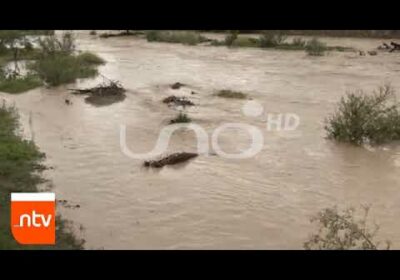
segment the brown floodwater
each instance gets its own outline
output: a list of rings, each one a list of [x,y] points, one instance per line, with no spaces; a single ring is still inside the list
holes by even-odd
[[[71,96],[67,88],[90,86],[102,81],[102,77],[52,89],[39,88],[20,95],[0,94],[4,98],[18,107],[26,137],[33,138],[42,151],[47,154],[46,164],[55,167],[44,174],[53,183],[57,198],[81,205],[78,209],[58,208],[65,217],[84,227],[83,236],[87,240],[86,249],[300,249],[314,229],[309,222],[310,217],[324,208],[336,205],[342,207],[372,204],[370,218],[381,226],[379,238],[392,240],[394,248],[400,249],[400,145],[395,143],[377,148],[348,146],[325,139],[324,118],[334,110],[336,103],[346,91],[361,88],[369,91],[386,82],[390,82],[400,93],[400,53],[386,53],[362,57],[350,52],[332,52],[323,57],[310,57],[301,51],[286,51],[200,46],[185,46],[177,44],[149,43],[139,38],[120,38],[98,39],[81,32],[78,37],[79,49],[96,52],[108,62],[99,71],[106,77],[118,80],[127,88],[126,99],[110,106],[96,107],[86,103],[83,96]],[[154,170],[143,169],[141,160],[131,159],[121,152],[119,141],[119,124],[127,125],[127,142],[131,151],[144,152],[152,149],[160,131],[177,112],[160,101],[170,94],[186,95],[198,105],[188,109],[190,117],[210,134],[224,122],[238,122],[254,125],[262,131],[265,141],[263,150],[251,159],[228,159],[218,156],[200,156],[185,165]],[[212,95],[218,89],[233,89],[245,92],[265,109],[263,115],[254,117],[243,114],[242,107],[247,100],[227,100]],[[295,113],[301,120],[295,131],[266,131],[266,114]],[[238,131],[226,130],[218,141],[226,152],[237,152],[247,148],[249,143],[248,136]],[[181,151],[196,152],[196,142],[193,132],[180,130],[172,138],[168,152]],[[323,39],[332,45],[341,45],[370,50],[381,44],[381,40],[341,38]],[[175,90],[170,89],[168,85],[178,81],[190,86]],[[73,105],[67,106],[63,100],[71,98]]]

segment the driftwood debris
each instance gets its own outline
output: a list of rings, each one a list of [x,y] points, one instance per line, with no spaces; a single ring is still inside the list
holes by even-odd
[[[82,207],[78,204],[71,204],[69,201],[65,200],[56,200],[56,203],[64,207],[70,209],[74,209]]]
[[[177,82],[171,85],[172,90],[173,89],[179,89],[184,86],[186,85],[179,82]]]
[[[182,97],[170,96],[163,99],[163,103],[168,104],[173,104],[177,106],[194,106],[195,104],[190,100],[185,97]]]
[[[124,100],[126,96],[124,93],[126,90],[122,87],[120,83],[116,81],[109,80],[108,82],[104,82],[96,87],[84,89],[70,89],[73,94],[82,95],[89,95],[85,99],[85,101],[94,105],[101,106],[107,105]]]
[[[386,50],[390,52],[399,51],[400,51],[400,44],[392,41],[391,43],[390,41],[390,45],[384,42],[381,46],[378,47],[379,50]]]
[[[400,52],[400,44],[396,43],[392,41],[391,43],[392,49],[389,51],[392,52],[396,50],[399,50]]]
[[[159,160],[155,160],[145,161],[144,164],[145,167],[161,168],[165,166],[166,165],[172,165],[184,162],[189,160],[198,156],[198,154],[196,153],[192,153],[183,152],[179,153],[175,153],[163,158]]]

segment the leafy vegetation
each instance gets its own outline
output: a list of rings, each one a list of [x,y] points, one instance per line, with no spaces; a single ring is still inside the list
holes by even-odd
[[[149,42],[162,42],[175,43],[179,43],[187,45],[195,45],[209,40],[202,36],[197,32],[193,31],[170,31],[150,30],[152,31],[147,31],[146,36],[146,37]]]
[[[317,223],[319,228],[317,233],[310,236],[309,240],[304,243],[304,248],[310,250],[315,249],[319,250],[323,249],[332,250],[348,250],[352,249],[365,250],[375,250],[379,249],[382,242],[375,241],[379,226],[377,225],[371,230],[368,224],[368,216],[370,208],[369,206],[363,206],[364,213],[361,219],[356,219],[356,213],[354,208],[348,208],[341,212],[336,207],[324,209],[311,219],[311,222]],[[385,249],[390,249],[390,241],[385,241],[386,245]]]
[[[71,83],[80,78],[89,78],[97,75],[98,73],[96,66],[104,63],[104,60],[93,54],[87,52],[77,55],[74,54],[75,48],[75,43],[73,35],[70,33],[65,33],[60,40],[56,36],[51,36],[39,41],[41,51],[39,59],[29,66],[30,69],[38,74],[41,79],[51,86],[56,86],[67,83]]]
[[[283,44],[287,38],[281,31],[272,31],[268,30],[263,32],[259,39],[261,48],[274,48]]]
[[[227,98],[238,99],[245,99],[247,98],[247,94],[238,91],[226,90],[221,90],[216,93],[216,95],[219,97]]]
[[[371,96],[366,94],[361,90],[354,92],[347,93],[346,96],[342,97],[338,105],[338,109],[330,116],[326,120],[325,128],[329,138],[342,142],[347,142],[359,145],[364,143],[375,144],[380,144],[400,139],[400,110],[395,98],[394,89],[389,85],[380,86]]]
[[[37,184],[46,181],[40,176],[40,172],[46,168],[40,162],[46,157],[38,149],[32,141],[24,140],[16,133],[19,125],[17,111],[12,107],[7,107],[4,103],[0,108],[0,209],[0,249],[83,249],[84,240],[77,239],[71,232],[66,220],[64,220],[59,216],[57,217],[56,242],[56,246],[33,246],[19,245],[14,239],[11,232],[10,219],[10,194],[13,192],[38,192]]]
[[[306,51],[308,55],[315,56],[323,56],[328,49],[325,43],[322,42],[315,38],[312,39],[306,43],[305,48]]]
[[[174,119],[173,118],[170,122],[170,124],[181,123],[187,123],[191,122],[191,120],[187,114],[183,112],[179,112],[178,116]]]
[[[97,66],[106,62],[94,54],[87,52],[76,54],[75,38],[72,32],[66,32],[60,37],[55,36],[53,32],[45,33],[47,36],[43,38],[36,38],[40,48],[34,48],[31,41],[27,40],[26,32],[14,30],[0,31],[0,66],[2,67],[10,61],[14,61],[14,69],[12,75],[0,75],[0,90],[5,92],[14,93],[23,92],[41,85],[45,82],[49,85],[56,86],[61,84],[74,82],[76,79],[92,77],[98,74]],[[20,75],[20,70],[18,64],[19,60],[33,60],[33,62],[27,63],[27,68],[31,71],[26,75]],[[37,34],[33,32],[29,34]]]
[[[225,36],[225,42],[224,42],[226,46],[231,46],[238,37],[238,33],[240,32],[237,31],[231,31],[230,33]]]
[[[0,72],[0,91],[2,92],[13,93],[19,93],[27,91],[33,89],[42,85],[42,81],[40,79],[36,74],[32,73],[28,73],[27,75],[21,76],[7,76],[4,74]]]

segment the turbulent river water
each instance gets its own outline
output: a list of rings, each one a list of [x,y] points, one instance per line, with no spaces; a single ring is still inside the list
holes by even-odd
[[[323,57],[310,57],[301,51],[286,51],[200,46],[187,46],[176,44],[150,43],[138,38],[120,38],[98,39],[83,32],[78,34],[78,49],[94,51],[108,62],[99,71],[106,77],[120,81],[127,90],[127,98],[122,102],[104,107],[95,107],[84,102],[83,96],[71,96],[67,88],[92,86],[102,81],[102,77],[52,89],[41,88],[17,95],[0,93],[0,97],[16,105],[20,113],[26,138],[33,138],[42,151],[47,154],[46,164],[55,168],[45,172],[44,176],[52,181],[57,197],[81,205],[78,209],[58,208],[65,217],[84,227],[83,234],[88,249],[301,249],[304,242],[314,229],[308,220],[323,208],[336,205],[342,207],[372,204],[370,217],[380,225],[380,238],[391,240],[394,248],[400,248],[400,146],[396,143],[377,148],[348,146],[325,139],[324,120],[334,109],[336,103],[347,90],[362,89],[370,91],[388,81],[400,93],[400,53],[380,53],[376,56],[362,56],[349,52],[332,52]],[[171,94],[186,95],[195,102],[197,106],[187,109],[190,117],[210,134],[223,123],[234,122],[249,124],[259,128],[265,139],[263,150],[251,159],[229,159],[219,156],[201,156],[182,166],[151,170],[143,169],[141,160],[129,158],[121,152],[119,134],[120,124],[126,124],[128,146],[134,152],[145,152],[152,149],[160,131],[177,112],[160,101]],[[262,105],[263,115],[243,114],[246,101],[225,99],[212,95],[218,89],[234,89],[248,93],[254,103]],[[237,130],[226,130],[220,134],[219,145],[227,152],[240,152],[249,146],[249,136]],[[267,115],[290,114],[299,116],[300,124],[295,131],[266,130]],[[168,151],[196,151],[196,141],[193,131],[178,131],[172,138]],[[338,39],[326,38],[329,45],[349,46],[369,50],[381,44],[380,40],[342,38]],[[175,91],[168,86],[176,81],[189,85]],[[63,100],[71,98],[73,105],[67,106]]]

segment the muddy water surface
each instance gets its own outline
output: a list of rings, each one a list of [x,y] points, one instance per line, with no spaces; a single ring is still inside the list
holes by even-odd
[[[371,217],[381,225],[381,238],[392,240],[394,248],[400,248],[400,145],[394,144],[378,148],[360,148],[334,143],[324,138],[323,121],[346,90],[361,88],[370,90],[388,80],[400,93],[400,54],[381,53],[377,56],[360,57],[354,53],[333,52],[324,57],[312,58],[301,52],[199,46],[191,47],[173,44],[149,43],[142,39],[126,38],[96,39],[80,33],[78,40],[80,49],[96,52],[109,62],[99,69],[104,76],[121,81],[127,89],[127,98],[122,102],[99,108],[86,104],[82,96],[70,96],[67,88],[94,85],[103,79],[88,80],[54,89],[38,89],[19,95],[0,94],[18,107],[27,137],[33,137],[41,150],[47,154],[47,164],[55,167],[44,174],[52,180],[57,197],[81,205],[79,209],[60,209],[66,217],[83,226],[87,248],[126,249],[299,249],[313,230],[309,222],[310,216],[325,207],[336,205],[343,207],[372,203]],[[141,168],[142,161],[129,158],[119,150],[119,125],[127,125],[127,143],[132,151],[145,152],[153,148],[159,132],[177,112],[160,101],[170,94],[186,95],[198,105],[188,110],[194,122],[202,126],[211,135],[214,129],[225,122],[241,122],[259,127],[265,138],[264,149],[252,159],[240,160],[225,159],[217,156],[201,156],[185,165],[154,171]],[[216,90],[225,88],[244,91],[264,108],[262,116],[247,116],[241,111],[246,100],[227,100],[212,96]],[[266,131],[267,114],[292,113],[299,116],[300,124],[294,132]],[[221,148],[228,152],[240,152],[248,147],[249,137],[237,130],[228,130],[221,134],[219,141]],[[196,151],[195,135],[189,131],[182,131],[173,135],[169,151]],[[381,40],[345,39],[326,39],[331,45],[347,45],[369,50],[380,44]],[[168,85],[178,81],[191,86],[177,91],[170,89]],[[68,107],[63,100],[70,97],[73,105]]]

